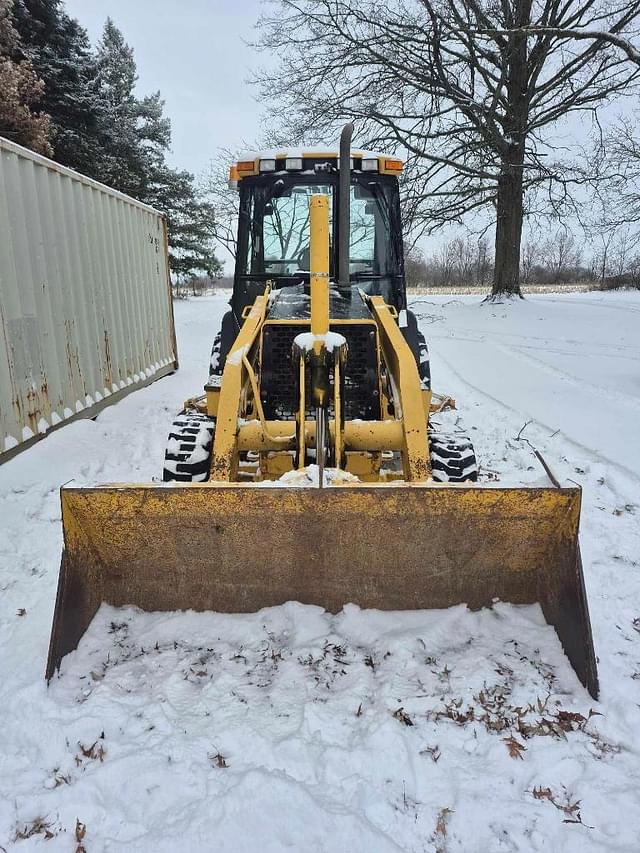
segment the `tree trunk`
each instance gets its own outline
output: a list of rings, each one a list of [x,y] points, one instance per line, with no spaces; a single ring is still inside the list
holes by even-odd
[[[506,295],[513,296],[521,296],[520,283],[520,259],[523,213],[522,169],[509,164],[504,169],[499,179],[497,197],[497,216],[495,240],[495,262],[491,298]]]
[[[527,50],[527,37],[521,32],[515,32],[509,35],[507,51],[507,79],[506,83],[507,105],[503,121],[506,145],[502,155],[501,173],[498,179],[494,274],[491,299],[502,296],[522,296],[520,288],[520,258],[523,218],[523,175],[529,106]],[[508,27],[521,28],[530,24],[532,0],[515,0],[506,6],[507,12],[505,22]]]

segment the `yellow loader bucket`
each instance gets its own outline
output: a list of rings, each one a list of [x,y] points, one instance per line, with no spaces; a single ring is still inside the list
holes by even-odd
[[[594,698],[598,693],[598,680],[578,543],[580,489],[555,488],[491,488],[423,485],[371,485],[305,489],[217,483],[173,486],[110,486],[90,488],[65,488],[61,491],[65,542],[46,675],[49,680],[65,654],[75,649],[102,602],[117,606],[133,605],[147,611],[204,610],[240,613],[295,600],[338,612],[346,602],[386,610],[445,608],[462,602],[477,610],[497,599],[518,604],[540,603],[547,622],[554,626],[575,672]]]

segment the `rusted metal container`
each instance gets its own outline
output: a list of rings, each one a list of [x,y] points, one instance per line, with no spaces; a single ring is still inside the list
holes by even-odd
[[[161,212],[0,137],[0,462],[7,459],[54,428],[76,417],[93,417],[102,407],[178,368],[167,249],[166,222]]]

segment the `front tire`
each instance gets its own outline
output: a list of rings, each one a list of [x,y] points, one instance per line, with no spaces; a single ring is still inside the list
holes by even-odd
[[[174,421],[170,431],[165,452],[163,475],[163,482],[206,482],[209,477],[215,427],[215,420],[207,415],[192,412],[179,415]]]
[[[433,480],[437,482],[460,483],[478,481],[478,467],[474,449],[470,439],[465,435],[457,433],[444,433],[429,429],[430,454]]]

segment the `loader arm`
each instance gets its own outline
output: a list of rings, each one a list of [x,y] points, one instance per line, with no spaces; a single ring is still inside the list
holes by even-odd
[[[396,321],[397,313],[378,296],[374,296],[368,301],[378,327],[382,353],[390,376],[393,391],[395,416],[402,422],[402,455],[404,476],[407,481],[427,481],[430,477],[431,473],[427,427],[421,384],[414,357]]]
[[[216,427],[210,473],[210,481],[228,482],[236,479],[238,471],[238,435],[241,400],[247,394],[249,379],[245,357],[255,349],[266,315],[269,297],[268,287],[264,294],[258,297],[247,313],[239,334],[227,358],[222,386],[219,392],[219,397],[215,402],[216,418]]]

